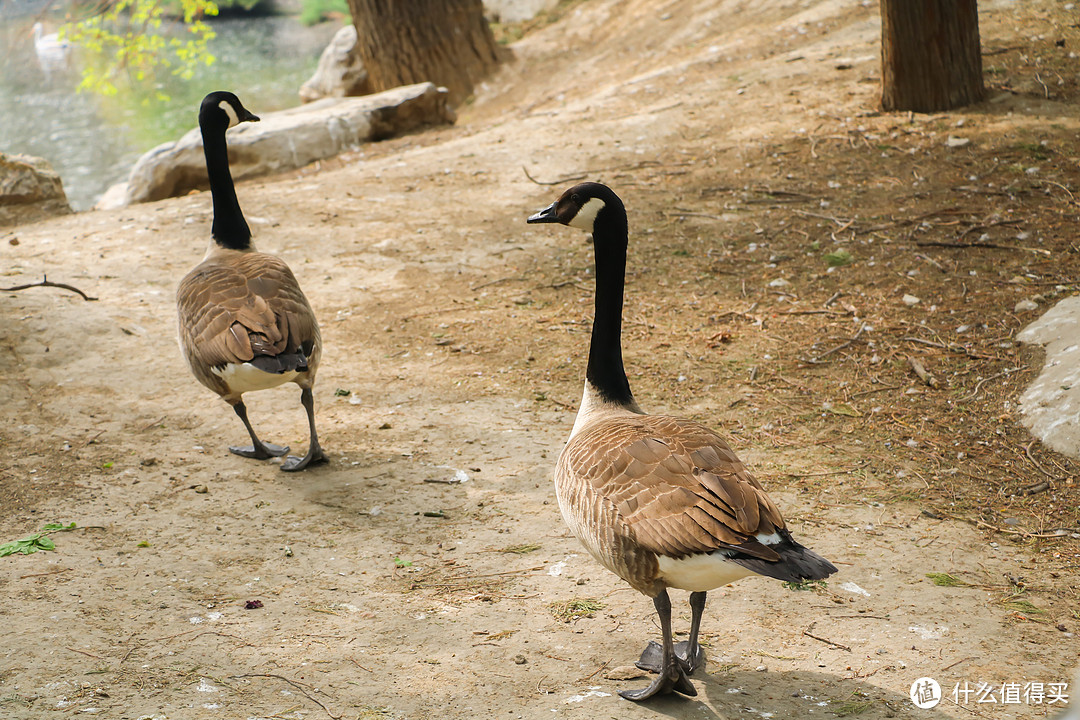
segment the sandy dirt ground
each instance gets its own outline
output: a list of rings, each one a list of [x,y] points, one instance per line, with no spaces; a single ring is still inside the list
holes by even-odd
[[[1041,353],[1012,340],[1039,312],[1015,309],[1026,298],[1041,307],[1077,291],[1078,136],[1076,59],[1080,33],[1057,2],[980,3],[990,101],[963,112],[926,116],[878,114],[877,3],[810,0],[731,1],[593,0],[572,5],[513,45],[515,59],[484,85],[455,125],[387,141],[294,174],[241,184],[237,190],[260,247],[289,261],[321,319],[325,349],[316,392],[319,431],[333,462],[297,476],[226,452],[246,435],[231,410],[189,376],[174,342],[175,285],[203,254],[211,220],[209,194],[43,222],[1,233],[3,287],[48,278],[81,287],[95,302],[50,287],[0,293],[0,542],[27,536],[52,521],[79,526],[53,535],[56,551],[0,558],[0,716],[142,718],[1021,718],[1050,716],[1062,703],[1001,701],[1004,684],[1067,683],[1079,660],[1077,464],[1032,442],[1020,424],[1015,401],[1041,365]],[[590,248],[578,232],[523,222],[577,177],[609,182],[626,200],[632,221],[624,345],[631,384],[646,410],[684,414],[721,429],[765,483],[797,537],[841,567],[828,584],[798,591],[759,577],[711,593],[703,627],[709,664],[693,678],[699,696],[630,704],[615,692],[646,683],[629,666],[658,629],[650,602],[595,565],[563,528],[549,478],[579,400],[591,311]],[[293,386],[248,396],[250,416],[263,438],[304,450],[307,434],[298,391]],[[919,677],[936,678],[947,697],[936,709],[916,709],[907,694]],[[976,692],[952,702],[952,689],[993,685],[995,704]],[[690,609],[676,592],[676,630],[686,633]],[[255,113],[259,99],[234,88]]]

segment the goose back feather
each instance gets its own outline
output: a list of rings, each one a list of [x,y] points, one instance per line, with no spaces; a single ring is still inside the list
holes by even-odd
[[[718,572],[720,579],[733,574],[731,580],[757,572],[787,580],[801,580],[825,570],[794,561],[803,557],[805,548],[791,540],[780,511],[721,436],[698,423],[675,417],[611,411],[592,420],[570,438],[557,464],[555,474],[556,496],[567,525],[598,561],[644,594],[654,596],[666,586],[698,591],[716,587],[687,586],[676,573],[664,573],[663,560],[682,560],[697,554],[715,555],[715,562],[738,565]]]
[[[239,399],[241,389],[229,387],[222,374],[227,366],[249,363],[266,373],[281,376],[278,382],[268,378],[269,388],[293,380],[303,388],[311,388],[321,355],[321,337],[315,315],[288,265],[277,257],[263,253],[213,248],[203,262],[184,278],[177,290],[181,345],[190,369],[198,380],[230,402]]]

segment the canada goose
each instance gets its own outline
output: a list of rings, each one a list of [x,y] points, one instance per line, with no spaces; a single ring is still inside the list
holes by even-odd
[[[252,441],[252,446],[228,448],[237,455],[259,459],[285,455],[290,448],[261,442],[249,422],[241,394],[294,382],[302,388],[301,401],[307,413],[310,433],[309,451],[303,458],[289,456],[280,469],[293,472],[327,460],[316,435],[312,390],[321,352],[321,338],[316,318],[293,273],[284,261],[274,256],[257,252],[252,244],[250,231],[239,206],[229,168],[225,130],[242,122],[259,120],[231,92],[212,92],[201,103],[199,119],[213,203],[213,222],[210,244],[202,262],[181,281],[177,293],[180,347],[195,377],[231,405],[244,424]]]
[[[837,571],[831,563],[793,540],[777,507],[723,439],[709,428],[682,418],[645,414],[635,401],[624,370],[621,349],[621,319],[628,234],[627,217],[622,200],[607,186],[589,181],[566,190],[553,204],[529,217],[527,223],[558,223],[592,232],[596,267],[595,311],[583,398],[571,433],[553,473],[557,498],[565,522],[596,560],[654,601],[662,629],[662,646],[650,641],[637,666],[660,673],[647,688],[619,692],[625,698],[636,701],[672,691],[697,695],[688,677],[705,662],[697,637],[708,591],[755,573],[787,581],[821,579]],[[691,627],[688,641],[673,645],[668,587],[690,591]]]

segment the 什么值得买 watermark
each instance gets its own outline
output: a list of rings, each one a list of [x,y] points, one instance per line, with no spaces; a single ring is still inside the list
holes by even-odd
[[[933,708],[946,698],[959,705],[975,704],[1028,705],[1065,705],[1069,703],[1068,683],[1059,681],[1051,682],[1036,681],[988,683],[983,681],[972,682],[966,681],[955,683],[951,691],[946,693],[935,679],[923,676],[912,683],[909,694],[913,704],[922,709]]]

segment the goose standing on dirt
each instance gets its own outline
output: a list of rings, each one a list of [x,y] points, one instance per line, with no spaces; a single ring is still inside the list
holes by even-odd
[[[210,244],[203,261],[182,280],[177,291],[180,347],[195,377],[229,403],[243,422],[251,438],[252,446],[228,448],[235,454],[260,460],[285,455],[290,449],[260,441],[248,419],[241,394],[293,382],[302,387],[301,400],[307,414],[310,433],[310,447],[304,458],[289,456],[280,469],[293,472],[327,460],[317,439],[312,391],[321,352],[321,338],[316,318],[294,275],[282,259],[255,251],[251,241],[251,234],[238,203],[228,164],[226,130],[244,121],[258,121],[230,91],[207,94],[200,107],[199,120],[213,203],[213,224]]]
[[[528,218],[528,223],[559,223],[593,233],[596,270],[595,311],[583,398],[571,434],[557,464],[554,477],[557,498],[565,522],[596,560],[654,601],[662,629],[662,644],[650,641],[637,665],[659,674],[647,688],[619,692],[625,698],[636,701],[669,692],[697,695],[688,677],[705,662],[697,637],[708,591],[755,573],[786,581],[821,580],[837,570],[829,561],[792,540],[778,509],[721,436],[699,423],[674,417],[645,414],[634,400],[624,369],[621,350],[621,319],[628,234],[627,217],[622,200],[606,185],[589,182],[568,189],[556,202]],[[673,645],[668,587],[690,591],[692,616],[689,641]]]

